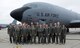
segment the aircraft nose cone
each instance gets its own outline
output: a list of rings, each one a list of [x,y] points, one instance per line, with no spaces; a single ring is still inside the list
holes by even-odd
[[[15,9],[17,10],[14,10],[10,13],[11,17],[12,17],[17,20],[20,21],[21,21],[22,17],[22,13],[21,13],[20,9]]]
[[[17,20],[20,21],[21,21],[23,16],[23,12],[28,9],[30,9],[30,7],[23,7],[21,8],[13,10],[10,14],[11,16],[12,17]]]

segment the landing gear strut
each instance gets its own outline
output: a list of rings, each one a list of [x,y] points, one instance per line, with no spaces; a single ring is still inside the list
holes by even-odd
[[[69,33],[69,28],[67,28],[67,33]]]

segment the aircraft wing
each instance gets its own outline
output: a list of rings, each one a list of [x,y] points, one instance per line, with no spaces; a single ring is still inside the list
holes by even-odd
[[[75,27],[79,28],[80,26],[80,20],[74,20],[70,22],[69,27],[73,28],[77,28]]]
[[[9,24],[0,24],[0,30],[6,28],[7,28],[7,27]],[[17,24],[17,20],[14,19],[12,23],[9,23],[11,24],[15,24],[13,25]]]
[[[6,28],[8,25],[9,24],[0,24],[0,30]]]

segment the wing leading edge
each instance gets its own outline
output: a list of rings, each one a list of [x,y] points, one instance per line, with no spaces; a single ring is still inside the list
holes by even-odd
[[[74,20],[70,22],[69,27],[72,28],[79,28],[80,26],[80,20]]]

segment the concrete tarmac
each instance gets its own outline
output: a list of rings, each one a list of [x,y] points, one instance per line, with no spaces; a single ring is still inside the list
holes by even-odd
[[[66,44],[54,44],[56,43],[52,44],[51,43],[49,44],[28,44],[20,45],[22,44],[18,45],[17,45],[13,43],[11,44],[9,41],[9,37],[7,33],[7,29],[3,29],[1,30],[0,31],[0,48],[80,48],[80,35],[78,34],[74,35],[76,34],[70,35],[72,34],[68,34],[67,37]]]

